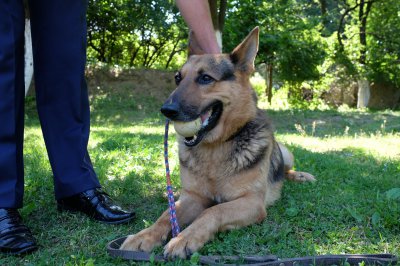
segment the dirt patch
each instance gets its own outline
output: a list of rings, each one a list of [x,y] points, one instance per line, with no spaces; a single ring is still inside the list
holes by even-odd
[[[122,70],[114,68],[87,68],[85,75],[86,75],[89,93],[92,97],[98,94],[105,94],[112,93],[121,94],[128,93],[128,95],[134,94],[139,95],[145,95],[153,97],[159,102],[163,102],[175,88],[174,73],[173,71],[168,71],[148,69],[140,69]],[[30,96],[35,96],[35,85],[33,79],[28,94]]]
[[[140,95],[146,95],[151,96],[160,101],[164,101],[168,96],[176,87],[174,80],[174,72],[170,71],[154,70],[150,69],[132,70],[124,70],[118,71],[118,69],[88,69],[86,73],[87,81],[90,95],[93,95],[97,93],[114,93],[112,92],[120,93],[128,91]]]

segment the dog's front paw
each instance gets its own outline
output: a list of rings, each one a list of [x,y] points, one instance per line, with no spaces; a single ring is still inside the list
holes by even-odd
[[[143,251],[150,252],[153,248],[161,245],[162,241],[161,237],[159,235],[148,229],[144,229],[146,230],[143,230],[137,234],[133,235],[129,235],[125,240],[121,246],[120,249],[124,250]]]
[[[168,244],[164,247],[164,257],[167,258],[180,258],[185,259],[190,256],[195,252],[202,248],[205,242],[194,236],[188,236],[181,233],[176,237],[171,239]]]

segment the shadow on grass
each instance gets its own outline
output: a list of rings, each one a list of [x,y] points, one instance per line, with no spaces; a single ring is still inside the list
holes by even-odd
[[[25,222],[33,231],[39,242],[45,248],[27,257],[37,265],[49,264],[54,265],[64,264],[75,260],[79,261],[81,256],[88,259],[93,257],[100,260],[114,261],[105,254],[105,244],[112,239],[138,231],[153,221],[167,208],[168,204],[165,195],[165,188],[163,158],[163,136],[159,134],[135,134],[125,131],[97,130],[91,134],[98,141],[95,147],[89,150],[101,183],[109,194],[124,208],[136,210],[137,216],[136,221],[128,225],[113,227],[96,223],[79,214],[73,215],[57,212],[53,192],[53,178],[43,141],[39,135],[33,134],[26,137],[25,170],[26,179],[25,186],[25,203],[22,212]],[[20,265],[25,259],[5,258],[0,257],[0,265]],[[174,183],[178,185],[178,175],[173,174]]]
[[[264,222],[237,230],[220,233],[199,252],[203,254],[245,255],[252,254],[275,254],[283,258],[309,255],[333,253],[377,253],[386,252],[399,253],[400,215],[399,202],[387,199],[385,192],[394,187],[400,187],[400,181],[397,176],[400,170],[398,161],[380,161],[360,149],[350,148],[339,151],[323,153],[314,153],[297,146],[289,146],[296,158],[296,168],[314,174],[318,181],[314,183],[301,183],[285,182],[281,200],[268,209],[268,216]],[[127,263],[108,257],[105,252],[105,243],[118,237],[137,232],[155,221],[160,214],[167,208],[162,151],[162,134],[135,134],[124,132],[112,132],[104,130],[93,134],[101,141],[90,151],[101,182],[114,199],[126,208],[136,210],[137,218],[135,222],[117,227],[111,227],[94,222],[79,214],[57,213],[53,199],[51,174],[47,166],[43,162],[45,155],[37,157],[26,157],[26,165],[36,164],[35,172],[26,171],[30,178],[36,178],[26,188],[26,206],[32,206],[23,212],[27,225],[32,228],[42,247],[39,251],[22,259],[14,258],[0,258],[1,264],[16,265],[26,260],[34,264],[51,263],[59,264],[85,262],[94,259],[98,264]],[[174,185],[179,186],[177,170],[174,175]],[[34,202],[33,206],[28,204]]]
[[[153,96],[144,93],[136,94],[132,92],[128,94],[122,94],[120,91],[112,94],[97,94],[92,96],[90,100],[91,110],[91,126],[110,126],[117,127],[123,125],[125,126],[131,124],[133,125],[142,123],[151,124],[163,122],[166,118],[159,112],[163,102]],[[28,96],[25,101],[26,106],[25,110],[26,122],[27,126],[37,125],[39,120],[37,114],[35,96]]]
[[[393,132],[396,133],[400,132],[400,112],[388,111],[363,111],[351,110],[342,112],[335,110],[311,110],[293,109],[291,110],[265,110],[268,115],[272,120],[279,134],[305,134],[320,138],[330,136],[337,136],[361,134],[389,133]],[[139,92],[122,88],[109,92],[94,93],[91,97],[91,121],[93,126],[114,126],[144,124],[150,125],[155,124],[162,124],[165,119],[159,111],[162,105],[164,100],[149,93]],[[36,123],[36,110],[34,96],[29,96],[26,101],[26,111],[28,118],[27,122],[29,126],[31,118]],[[165,93],[166,100],[168,93]]]
[[[119,125],[131,123],[150,123],[156,121],[162,121],[165,119],[159,111],[163,103],[158,101],[154,97],[147,95],[138,95],[118,96],[114,96],[98,97],[93,99],[91,104],[92,108],[91,116],[93,125],[103,126],[104,124],[117,126]]]

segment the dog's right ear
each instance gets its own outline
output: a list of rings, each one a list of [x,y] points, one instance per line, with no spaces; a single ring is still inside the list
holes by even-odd
[[[191,29],[189,32],[189,40],[188,53],[188,57],[190,57],[192,55],[201,55],[206,53],[202,50],[202,49],[198,44],[196,37],[193,31]]]
[[[233,63],[238,66],[241,71],[246,72],[252,72],[254,69],[254,62],[258,51],[259,39],[259,28],[255,27],[241,43],[231,52],[230,57]]]

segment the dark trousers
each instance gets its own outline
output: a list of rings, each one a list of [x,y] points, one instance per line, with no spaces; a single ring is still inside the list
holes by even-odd
[[[87,150],[90,120],[88,94],[84,74],[86,59],[86,18],[87,0],[30,0],[31,25],[34,60],[34,75],[37,107],[43,134],[54,178],[55,197],[58,199],[76,194],[91,188],[100,187],[97,177],[93,169]],[[22,0],[0,0],[0,208],[22,208],[24,186],[23,155],[24,113],[24,9]]]

